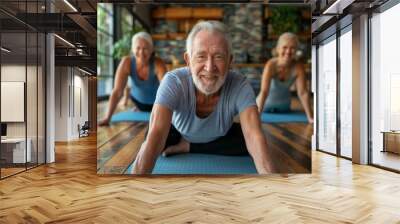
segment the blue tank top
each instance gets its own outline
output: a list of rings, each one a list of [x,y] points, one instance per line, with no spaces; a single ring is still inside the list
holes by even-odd
[[[290,77],[285,81],[281,81],[275,76],[272,78],[268,96],[266,102],[265,101],[264,111],[268,112],[272,111],[281,112],[289,111],[290,110],[291,98],[290,87],[294,82],[296,80],[295,71],[294,67],[291,71]]]
[[[150,66],[149,70],[149,74],[147,80],[141,80],[138,76],[136,69],[136,61],[135,57],[131,57],[131,71],[130,75],[131,79],[131,96],[141,103],[144,104],[148,104],[152,105],[154,103],[157,91],[159,85],[159,81],[155,73],[154,58],[153,56],[150,60],[149,66]]]

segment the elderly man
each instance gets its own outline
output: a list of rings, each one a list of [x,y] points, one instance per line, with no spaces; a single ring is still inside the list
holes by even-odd
[[[251,87],[244,77],[229,70],[233,58],[231,52],[231,42],[224,25],[216,21],[206,21],[195,24],[187,39],[184,57],[187,67],[177,69],[167,73],[160,85],[151,115],[147,137],[142,145],[135,162],[133,172],[137,174],[151,173],[157,158],[161,153],[165,155],[188,152],[193,153],[209,153],[227,155],[238,155],[250,153],[255,163],[256,168],[259,174],[264,174],[272,172],[272,168],[265,138],[262,131],[254,93]],[[233,118],[239,113],[240,124],[233,124]]]

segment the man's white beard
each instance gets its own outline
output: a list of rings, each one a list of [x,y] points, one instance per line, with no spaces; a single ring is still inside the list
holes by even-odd
[[[218,77],[217,81],[213,85],[209,86],[204,85],[201,79],[200,80],[200,75],[196,74],[195,74],[193,75],[192,75],[195,86],[200,92],[208,96],[209,95],[211,95],[217,92],[222,86],[225,82],[226,78],[228,74],[226,74],[222,77],[220,76],[216,76]]]

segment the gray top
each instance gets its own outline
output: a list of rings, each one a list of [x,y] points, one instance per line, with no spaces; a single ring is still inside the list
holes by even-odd
[[[205,118],[201,118],[196,115],[196,105],[195,86],[193,82],[191,74],[188,67],[176,69],[167,73],[160,84],[156,97],[155,104],[159,104],[165,106],[173,111],[172,124],[181,134],[184,139],[192,143],[204,143],[212,141],[222,136],[226,135],[233,123],[234,116],[251,106],[256,106],[254,91],[244,76],[235,73],[231,71],[228,72],[226,80],[221,91],[221,95],[213,112]]]

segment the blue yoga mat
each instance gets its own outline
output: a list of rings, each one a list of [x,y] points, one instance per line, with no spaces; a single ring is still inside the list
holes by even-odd
[[[150,112],[134,111],[123,111],[125,112],[120,112],[113,115],[111,119],[111,122],[123,122],[140,121],[144,121],[148,122],[150,118]]]
[[[257,172],[253,161],[250,156],[225,156],[205,154],[197,154],[187,153],[167,157],[159,156],[152,173],[155,174],[256,174]],[[133,163],[129,167],[126,172],[128,174],[132,173]]]
[[[308,120],[306,115],[302,112],[294,111],[295,112],[281,113],[262,113],[261,117],[261,121],[264,123],[282,123],[295,122],[308,123]]]
[[[303,112],[299,112],[293,111],[295,112],[281,113],[262,113],[261,117],[261,121],[264,123],[277,123],[298,122],[307,123],[308,121],[306,116]],[[123,111],[125,112],[120,112],[112,116],[111,122],[124,122],[141,121],[145,121],[145,122],[149,121],[150,117],[150,112],[132,111]]]

